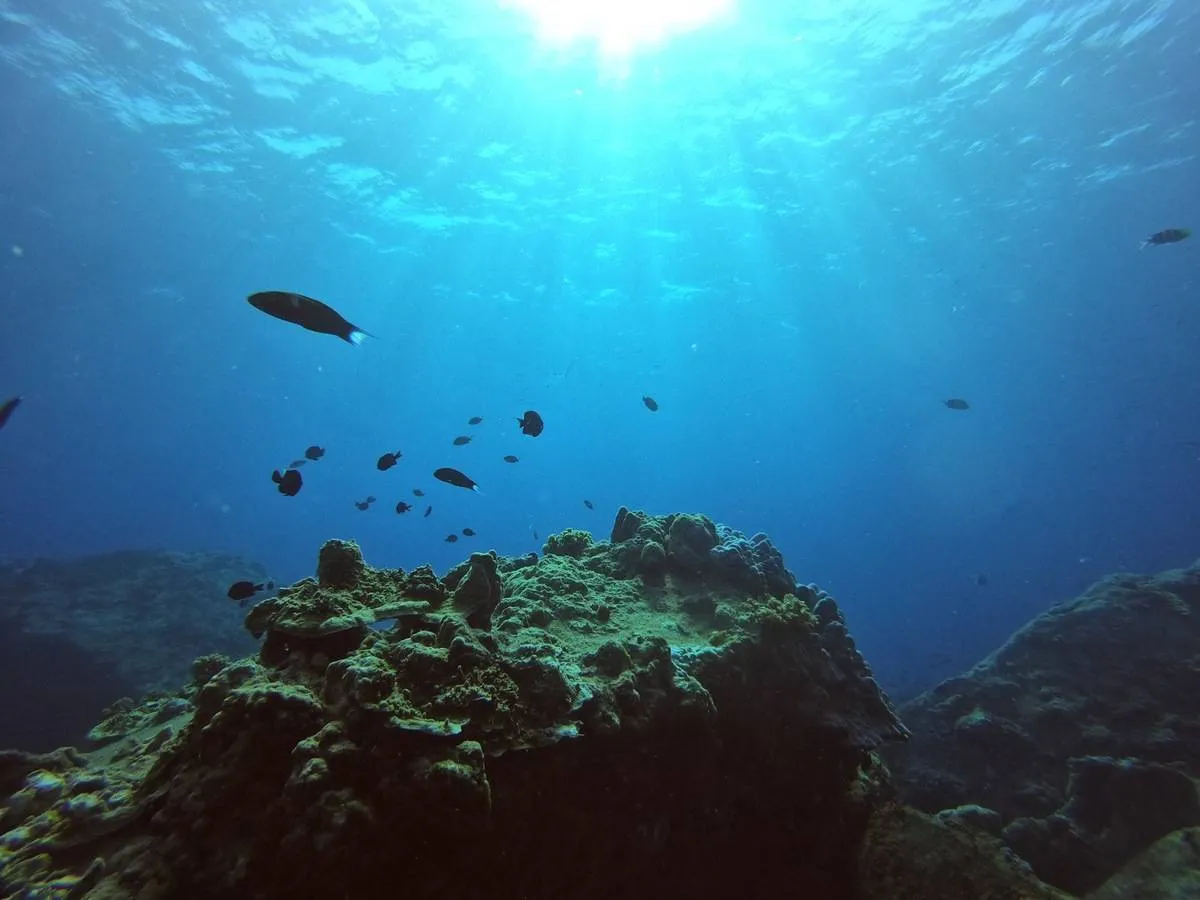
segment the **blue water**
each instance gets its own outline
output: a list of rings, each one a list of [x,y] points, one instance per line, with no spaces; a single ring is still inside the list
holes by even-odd
[[[520,555],[565,526],[607,535],[617,506],[693,512],[775,539],[795,574],[838,595],[860,645],[886,685],[900,695],[966,667],[1029,617],[1108,572],[1185,565],[1200,552],[1200,445],[1200,345],[1200,238],[1139,252],[1139,240],[1162,227],[1199,226],[1200,7],[1183,0],[741,3],[737,17],[613,61],[585,42],[557,48],[540,43],[528,18],[486,0],[153,3],[0,0],[0,299],[0,394],[26,398],[0,436],[0,550],[7,559],[142,547],[235,551],[264,562],[280,581],[309,575],[325,538],[354,537],[375,565],[448,567],[474,547]],[[317,296],[378,337],[357,348],[267,317],[245,303],[247,293],[278,288]],[[295,499],[278,495],[269,476],[315,443],[327,448]],[[484,497],[432,481],[442,464],[468,471]],[[535,407],[548,423],[537,440],[518,434],[515,418]],[[399,447],[402,464],[380,474],[375,458]],[[450,546],[443,537],[467,525],[479,536]],[[971,401],[965,413],[941,404],[954,395]],[[352,502],[369,494],[380,501],[363,513]]]

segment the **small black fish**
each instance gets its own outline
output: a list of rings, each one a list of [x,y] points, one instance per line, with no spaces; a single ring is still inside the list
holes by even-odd
[[[990,580],[988,576],[984,573],[979,573],[974,576],[974,581],[977,587],[983,587],[989,584]]]
[[[392,453],[384,453],[377,461],[377,469],[381,471],[386,471],[395,466],[403,454],[399,450]]]
[[[432,512],[432,505],[428,505],[422,517],[429,517]]]
[[[529,436],[536,437],[541,434],[544,428],[544,422],[540,414],[533,410],[526,410],[522,418],[517,419],[521,432]]]
[[[295,496],[301,489],[303,482],[299,471],[294,469],[289,469],[282,473],[278,470],[273,471],[272,478],[273,482],[278,486],[278,491],[287,496]]]
[[[517,456],[513,455],[507,455],[503,457],[504,461],[508,463],[517,463],[519,460]]]
[[[5,401],[0,407],[0,429],[5,425],[16,408],[22,401],[21,396],[15,396]]]
[[[586,499],[582,502],[588,510],[594,510],[594,507],[591,501]]]
[[[289,469],[298,469],[306,464],[307,460],[303,459],[299,459],[291,462],[288,466]]]
[[[361,511],[369,508],[371,504],[375,502],[376,498],[372,496],[369,496],[363,500],[358,501],[354,501],[354,505]]]
[[[360,344],[369,334],[351,323],[330,307],[320,301],[296,293],[281,291],[266,291],[252,294],[247,298],[251,305],[269,315],[300,326],[310,331],[336,336],[354,345]]]
[[[421,497],[425,495],[424,491],[418,488],[413,490],[414,496]]]
[[[452,468],[444,467],[438,469],[433,473],[435,478],[446,483],[480,493],[477,484],[471,478],[460,471]]]
[[[944,405],[949,408],[955,410],[966,410],[970,408],[968,403],[966,400],[959,398],[951,398],[944,401]]]
[[[1161,245],[1180,242],[1191,235],[1191,230],[1186,228],[1169,228],[1155,233],[1151,235],[1142,242],[1139,249],[1143,249],[1148,246]]]
[[[453,445],[458,446],[463,446],[471,442],[471,437],[467,436],[457,436],[453,441]]]
[[[412,509],[411,505],[404,501],[400,501],[396,504],[395,511],[399,514],[404,514]]]
[[[473,426],[481,424],[483,420],[483,418],[479,416],[473,416],[468,420],[468,424]]]
[[[650,411],[654,412],[659,410],[659,405],[655,399],[647,394],[642,397],[642,402]]]
[[[244,580],[233,583],[229,588],[227,594],[229,599],[237,601],[242,605],[256,594],[265,590],[270,590],[274,588],[274,582],[259,583],[257,584],[248,580]]]
[[[319,460],[324,456],[326,451],[318,446],[314,445],[307,448],[304,455],[308,460],[313,461]]]
[[[533,538],[535,541],[539,540],[538,531],[534,530],[531,529]]]
[[[466,527],[461,530],[463,535],[468,537],[472,537],[476,535],[476,533],[471,527]]]
[[[454,543],[458,541],[458,536],[452,533],[446,536],[444,540],[449,543]]]

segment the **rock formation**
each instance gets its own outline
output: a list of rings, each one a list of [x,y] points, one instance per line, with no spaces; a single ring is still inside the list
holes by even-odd
[[[371,568],[353,543],[332,540],[321,549],[317,573],[250,610],[245,625],[262,643],[255,659],[201,658],[185,691],[121,709],[92,731],[99,751],[0,757],[0,878],[9,892],[61,889],[95,898],[479,898],[550,898],[791,896],[957,899],[964,884],[986,896],[1057,897],[989,839],[896,807],[876,750],[908,735],[856,649],[833,598],[795,582],[764,535],[748,539],[697,515],[652,516],[622,509],[610,542],[574,530],[547,539],[545,556],[508,559],[477,552],[440,578],[425,566],[409,572]],[[951,846],[949,880],[934,846]]]

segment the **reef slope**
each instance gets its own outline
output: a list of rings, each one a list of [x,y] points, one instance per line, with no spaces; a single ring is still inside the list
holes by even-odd
[[[983,807],[983,820],[1045,880],[1077,894],[1095,890],[1127,861],[1165,835],[1200,823],[1200,800],[1193,780],[1200,770],[1200,565],[1151,575],[1118,574],[1101,580],[1079,597],[1057,605],[1018,630],[1004,645],[963,675],[950,679],[901,707],[902,716],[916,736],[910,744],[887,751],[903,800],[929,812],[967,805]]]

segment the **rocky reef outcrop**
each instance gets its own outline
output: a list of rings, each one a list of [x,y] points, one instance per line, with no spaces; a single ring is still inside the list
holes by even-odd
[[[1200,565],[1149,576],[1122,574],[1101,580],[1081,596],[1052,608],[1023,627],[1003,646],[964,675],[946,681],[902,707],[902,715],[915,734],[911,743],[887,753],[903,799],[929,812],[971,805],[988,811],[976,818],[1028,861],[1043,880],[1080,894],[1096,890],[1126,863],[1168,834],[1200,824],[1200,806],[1194,781],[1200,771]]]
[[[900,886],[892,896],[948,897],[927,849],[923,871],[888,858],[901,832],[917,820],[924,830],[950,827],[892,807],[877,748],[908,735],[857,651],[833,598],[794,581],[766,537],[746,538],[696,515],[651,516],[622,509],[609,542],[571,531],[547,539],[544,556],[512,559],[476,552],[441,578],[425,567],[408,572],[368,567],[355,544],[332,540],[321,549],[317,573],[250,610],[245,625],[262,643],[254,659],[198,659],[187,690],[118,711],[94,731],[107,742],[98,757],[14,755],[0,762],[0,876],[7,891],[61,889],[77,896],[114,898],[457,897],[763,896],[780,892],[831,898],[859,896],[863,884]],[[1056,895],[990,849],[975,856],[977,881],[1036,898]]]

